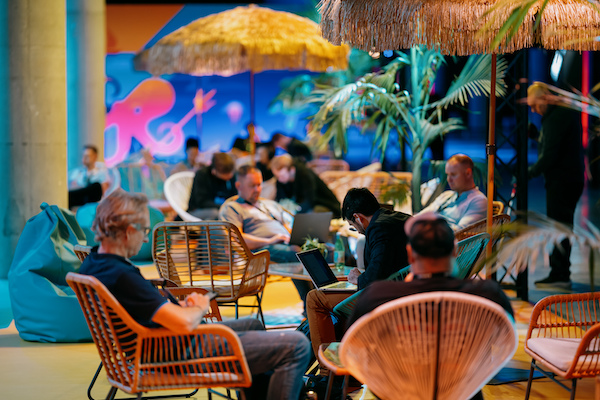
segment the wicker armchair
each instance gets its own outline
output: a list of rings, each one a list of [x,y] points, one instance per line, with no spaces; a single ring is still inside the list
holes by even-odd
[[[350,167],[348,163],[344,160],[340,159],[316,159],[309,161],[306,165],[313,170],[316,174],[320,174],[325,171],[349,171]]]
[[[164,328],[152,329],[141,326],[127,313],[105,286],[93,277],[68,272],[66,280],[77,296],[106,371],[111,388],[107,398],[113,399],[118,389],[137,395],[140,400],[144,392],[159,390],[210,388],[214,387],[235,388],[249,387],[252,383],[250,371],[242,349],[240,340],[233,330],[223,325],[215,324],[203,324],[189,334],[176,334]],[[173,351],[161,351],[169,348]]]
[[[576,385],[577,379],[596,376],[600,375],[600,310],[598,305],[600,300],[600,292],[563,295],[555,295],[544,298],[536,304],[532,313],[524,348],[525,352],[532,357],[531,367],[525,399],[529,399],[534,368],[538,370],[567,390],[571,390],[571,400],[575,399]],[[554,378],[553,374],[572,381],[571,389]],[[596,399],[600,393],[600,382],[596,381]]]
[[[258,304],[258,315],[264,323],[261,305],[261,296],[266,283],[269,261],[269,254],[266,250],[254,253],[249,250],[238,228],[233,224],[222,221],[199,221],[197,222],[162,222],[156,225],[153,232],[153,254],[154,262],[161,277],[172,281],[182,287],[201,287],[217,293],[216,301],[221,305],[234,304],[237,319],[239,307],[255,307],[238,304],[238,300],[245,296],[256,296]]]
[[[324,171],[319,176],[327,185],[336,196],[341,204],[349,189],[357,187],[367,187],[381,203],[385,188],[398,182],[405,182],[410,184],[412,177],[412,173],[406,172],[368,172],[368,173],[356,171]]]
[[[463,293],[443,292],[432,292],[414,295],[390,301],[364,316],[352,325],[343,338],[339,347],[339,357],[342,366],[381,399],[397,399],[400,392],[403,398],[418,399],[468,399],[480,390],[510,359],[517,349],[517,335],[511,319],[499,305],[481,297]]]
[[[455,238],[459,241],[463,240],[469,237],[486,231],[486,227],[487,219],[483,219],[462,229],[456,232],[455,233]],[[510,217],[506,214],[498,214],[493,216],[492,225],[494,229],[506,223],[510,223]],[[499,235],[496,234],[491,238],[494,243],[499,239]]]
[[[74,249],[75,254],[82,263],[89,254],[90,254],[92,247],[90,246],[80,245],[76,245],[75,244]]]

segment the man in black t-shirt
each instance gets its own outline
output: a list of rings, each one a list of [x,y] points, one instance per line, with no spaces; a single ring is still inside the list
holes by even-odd
[[[214,220],[218,219],[218,211],[220,206],[224,203],[226,199],[237,194],[235,186],[234,173],[235,163],[232,157],[226,153],[214,153],[210,167],[205,167],[196,172],[194,179],[189,201],[188,212],[197,217],[203,219]]]

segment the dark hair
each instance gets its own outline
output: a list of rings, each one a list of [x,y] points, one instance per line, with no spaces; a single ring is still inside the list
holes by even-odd
[[[195,137],[191,137],[186,140],[185,148],[186,152],[189,148],[196,147],[194,148],[199,148],[199,143],[198,139],[194,138]]]
[[[212,159],[211,168],[219,173],[226,174],[230,173],[234,170],[235,166],[235,162],[229,153],[220,153],[214,153]]]
[[[375,196],[366,188],[353,188],[348,191],[344,199],[342,207],[342,216],[345,220],[354,221],[353,214],[356,213],[360,213],[366,216],[372,216],[380,207],[379,203]]]
[[[256,144],[256,149],[264,147],[268,150],[268,156],[269,160],[273,159],[273,158],[275,155],[275,150],[273,144],[270,142],[262,142]]]
[[[447,162],[451,162],[452,161],[460,164],[464,166],[465,167],[470,168],[473,172],[474,168],[474,164],[471,158],[466,155],[462,154],[455,154],[449,158]]]
[[[83,146],[83,150],[84,150],[88,149],[93,151],[96,155],[98,154],[98,150],[96,146],[94,145],[88,144]]]
[[[421,220],[414,222],[408,234],[408,242],[411,246],[414,252],[424,257],[435,258],[440,258],[450,256],[454,249],[454,244],[455,238],[454,233],[444,218],[442,217],[434,220]]]

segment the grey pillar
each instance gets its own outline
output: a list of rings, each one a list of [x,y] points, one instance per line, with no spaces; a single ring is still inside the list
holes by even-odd
[[[17,241],[27,219],[38,213],[42,202],[67,207],[66,158],[66,100],[65,59],[65,0],[0,0],[0,114],[0,227],[0,278],[6,278]]]
[[[67,16],[66,23],[67,29],[66,52],[67,68],[67,94],[68,170],[80,166],[82,147],[86,144],[92,144],[98,146],[99,160],[103,160],[104,148],[105,108],[104,97],[105,75],[106,35],[105,0],[66,0]]]

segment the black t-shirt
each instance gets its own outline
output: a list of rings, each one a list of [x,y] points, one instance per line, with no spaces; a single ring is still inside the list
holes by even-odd
[[[488,280],[462,280],[454,278],[441,276],[443,277],[434,277],[427,279],[416,279],[410,282],[382,281],[374,282],[365,289],[358,298],[354,311],[348,322],[348,327],[361,317],[379,306],[392,300],[415,294],[438,291],[449,291],[458,292],[476,295],[490,300],[500,305],[512,316],[513,312],[512,307],[509,300],[497,282]]]
[[[198,209],[211,208],[218,208],[224,203],[226,199],[237,194],[237,190],[235,187],[235,180],[233,177],[230,181],[225,181],[212,174],[210,167],[205,167],[196,172],[193,183],[188,206],[188,210],[191,211]]]
[[[159,325],[151,321],[156,311],[167,301],[153,285],[141,275],[140,270],[125,258],[114,254],[98,254],[95,248],[84,261],[78,273],[94,276],[103,283],[130,315],[140,324],[147,327],[158,327]]]

